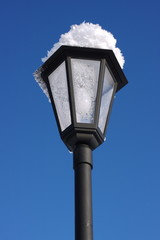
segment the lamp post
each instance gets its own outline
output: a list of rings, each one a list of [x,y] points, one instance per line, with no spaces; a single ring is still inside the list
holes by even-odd
[[[73,152],[73,163],[75,174],[75,240],[93,240],[92,217],[92,202],[91,183],[92,157],[92,151],[104,142],[106,129],[115,93],[127,84],[127,80],[112,50],[66,46],[62,46],[39,68],[38,73],[46,86],[52,105],[55,115],[60,135],[63,141],[69,150]]]

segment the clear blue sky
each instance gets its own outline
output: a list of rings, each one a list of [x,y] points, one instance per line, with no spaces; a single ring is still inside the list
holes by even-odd
[[[67,1],[15,0],[1,2],[0,25],[1,88],[0,101],[1,116],[0,133],[0,240],[51,240],[74,239],[74,201],[72,157],[60,139],[50,104],[34,80],[32,74],[41,64],[41,59],[57,40],[61,34],[67,32],[71,24],[79,24],[85,20],[94,23],[98,23],[105,29],[111,31],[118,40],[117,46],[122,50],[126,60],[124,71],[129,81],[128,85],[117,94],[109,124],[106,142],[94,151],[93,190],[94,240],[160,240],[160,234],[160,93],[160,75],[159,71],[160,57],[160,19],[159,14],[160,4],[158,0],[148,1],[117,1],[108,1],[104,0],[94,1],[87,0],[75,1]]]

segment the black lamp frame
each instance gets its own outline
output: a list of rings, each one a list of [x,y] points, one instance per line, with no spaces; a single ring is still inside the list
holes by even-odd
[[[70,151],[74,151],[76,145],[81,144],[85,144],[89,146],[92,151],[94,149],[104,142],[105,135],[109,117],[115,93],[125,86],[128,82],[114,54],[112,50],[108,50],[92,48],[78,47],[65,46],[61,46],[41,67],[41,76],[47,87],[50,98],[55,116],[57,123],[60,135],[63,141]],[[100,67],[98,83],[96,100],[95,109],[94,123],[78,123],[76,120],[75,99],[74,98],[72,72],[71,58],[100,61]],[[70,110],[71,114],[71,125],[67,127],[63,132],[61,128],[53,97],[48,78],[49,75],[64,61],[65,61],[67,80]],[[101,131],[98,126],[101,101],[103,86],[104,77],[105,71],[105,65],[108,69],[115,82],[115,85],[109,109],[109,112],[106,120],[105,129],[103,133]]]

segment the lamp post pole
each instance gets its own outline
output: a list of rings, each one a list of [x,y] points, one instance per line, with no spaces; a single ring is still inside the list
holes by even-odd
[[[75,183],[75,240],[93,240],[92,208],[92,185],[91,181],[92,161],[92,151],[89,147],[88,145],[82,144],[78,144],[74,151],[74,159]]]

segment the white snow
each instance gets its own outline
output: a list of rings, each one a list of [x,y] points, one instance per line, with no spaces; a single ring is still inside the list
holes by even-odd
[[[84,22],[79,25],[72,25],[70,31],[66,33],[61,35],[59,42],[54,44],[50,51],[48,51],[48,53],[46,57],[42,58],[42,61],[45,62],[60,46],[65,45],[71,46],[88,47],[94,48],[109,49],[113,50],[114,53],[122,69],[125,61],[120,49],[116,47],[116,43],[117,41],[111,33],[103,29],[102,28],[99,24],[94,24],[86,22]],[[36,71],[34,75],[35,79],[38,83],[46,95],[48,96],[47,88],[46,88],[45,84],[41,78],[41,67],[40,69]]]
[[[36,81],[39,85],[42,90],[48,98],[48,99],[50,103],[50,99],[46,84],[45,83],[41,77],[42,69],[41,67],[33,73],[34,77]]]
[[[50,51],[48,51],[47,57],[42,58],[42,61],[45,62],[60,46],[65,45],[73,46],[86,47],[97,48],[106,49],[112,49],[121,67],[123,68],[124,62],[124,58],[122,54],[120,49],[116,47],[116,43],[117,41],[111,33],[103,29],[102,28],[99,24],[94,24],[86,22],[84,22],[79,25],[72,25],[70,31],[66,33],[61,35],[59,42],[54,44]]]

